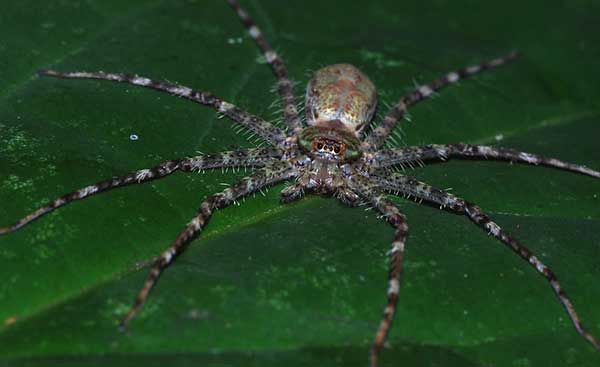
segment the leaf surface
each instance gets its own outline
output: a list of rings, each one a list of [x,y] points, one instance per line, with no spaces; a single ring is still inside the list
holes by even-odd
[[[283,207],[277,200],[281,185],[216,214],[205,231],[166,272],[126,334],[117,332],[117,325],[142,284],[147,270],[136,267],[162,251],[184,226],[204,198],[244,175],[244,171],[171,176],[151,183],[123,188],[69,205],[0,240],[0,364],[52,366],[101,365],[363,366],[386,299],[387,253],[394,231],[371,211],[347,208],[330,198],[311,196]],[[0,225],[9,224],[60,194],[169,159],[253,145],[211,110],[158,92],[107,82],[43,79],[34,76],[37,69],[114,71],[165,79],[211,92],[272,121],[278,117],[272,108],[274,79],[250,38],[224,2],[176,1],[68,1],[4,3],[0,28]],[[501,2],[402,1],[346,2],[254,0],[242,2],[287,63],[299,97],[311,71],[330,63],[349,62],[361,68],[378,86],[381,113],[417,83],[427,82],[453,69],[518,50],[525,54],[518,62],[451,87],[411,110],[411,121],[402,123],[402,145],[462,142],[496,144],[600,168],[600,90],[598,5],[590,1],[571,1],[562,5],[508,0]],[[381,365],[430,366],[598,366],[600,355],[577,335],[546,281],[520,259],[464,218],[400,199],[398,203],[409,219],[410,233],[399,309]],[[556,272],[589,330],[600,335],[600,182],[591,178],[544,168],[494,162],[456,161],[412,170],[410,174],[479,204]]]

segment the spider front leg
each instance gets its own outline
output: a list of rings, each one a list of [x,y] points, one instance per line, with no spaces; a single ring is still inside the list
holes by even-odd
[[[261,118],[251,114],[228,102],[222,100],[211,93],[192,89],[188,87],[167,82],[161,81],[155,81],[148,78],[135,75],[130,75],[102,72],[61,72],[53,70],[42,70],[37,73],[42,76],[48,76],[69,79],[90,79],[105,80],[131,84],[164,92],[187,99],[212,108],[218,112],[230,118],[239,124],[247,128],[254,133],[273,146],[279,146],[285,143],[286,136],[281,130]]]
[[[126,328],[128,324],[137,313],[144,303],[163,270],[178,256],[193,239],[197,237],[205,226],[215,210],[231,205],[235,201],[264,187],[287,179],[293,176],[295,172],[293,166],[285,162],[277,161],[256,170],[252,175],[242,179],[228,188],[217,194],[211,196],[202,203],[197,213],[173,242],[158,258],[149,272],[142,288],[136,297],[133,305],[121,322],[120,326],[122,330]]]
[[[513,60],[518,57],[518,53],[514,51],[505,56],[493,59],[479,64],[473,65],[448,73],[442,77],[435,80],[430,83],[419,86],[410,93],[402,97],[397,104],[392,107],[386,114],[380,124],[366,138],[363,144],[363,151],[375,151],[384,144],[385,141],[395,127],[397,123],[406,113],[409,107],[429,97],[442,88],[483,71],[501,66]]]
[[[270,66],[274,74],[277,78],[277,89],[283,104],[284,121],[293,134],[297,134],[301,131],[303,126],[296,105],[292,83],[289,78],[287,69],[283,61],[267,41],[262,32],[247,12],[242,8],[237,0],[226,0],[234,10],[249,33],[259,47],[264,56],[266,61]]]
[[[165,161],[151,168],[138,170],[125,175],[101,181],[61,196],[34,211],[10,226],[6,227],[0,227],[0,235],[11,233],[46,214],[58,208],[75,201],[87,198],[108,190],[133,184],[137,184],[165,177],[177,171],[188,171],[227,167],[252,166],[261,166],[276,159],[282,153],[278,150],[273,148],[253,148],[244,150],[234,151]]]
[[[466,216],[479,227],[496,238],[527,262],[550,283],[551,287],[568,314],[574,326],[578,333],[600,351],[600,342],[583,326],[577,313],[571,301],[560,284],[558,279],[552,270],[538,259],[528,248],[521,244],[497,224],[477,206],[464,200],[411,177],[395,174],[389,177],[377,176],[373,178],[379,186],[387,191],[397,194],[409,194],[429,202],[445,207],[458,214],[462,214]]]
[[[382,150],[374,154],[372,161],[374,167],[381,168],[417,161],[438,160],[445,160],[451,157],[477,159],[491,159],[545,166],[583,174],[594,177],[600,178],[600,172],[594,170],[584,166],[562,161],[557,159],[511,149],[482,145],[474,145],[462,143],[439,145],[430,145]]]
[[[388,222],[395,228],[395,232],[392,244],[392,248],[389,252],[390,259],[389,268],[389,281],[387,295],[387,303],[370,351],[370,367],[377,367],[380,353],[383,347],[393,320],[398,301],[400,285],[400,279],[403,269],[403,264],[405,245],[408,234],[408,226],[406,218],[399,210],[396,205],[386,198],[386,195],[381,192],[375,183],[363,176],[355,175],[348,178],[348,191],[352,192],[358,195],[371,205],[377,209]]]

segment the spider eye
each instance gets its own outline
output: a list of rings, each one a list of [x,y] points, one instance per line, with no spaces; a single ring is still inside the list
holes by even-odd
[[[323,148],[323,144],[322,143],[318,143],[317,145],[317,149],[321,150]]]
[[[334,149],[334,151],[337,155],[340,151],[340,147],[339,146],[335,146]]]

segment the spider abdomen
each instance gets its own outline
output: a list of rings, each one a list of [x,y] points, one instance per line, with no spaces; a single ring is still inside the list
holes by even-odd
[[[365,74],[355,67],[349,64],[333,64],[316,71],[307,86],[306,95],[306,116],[308,125],[326,127],[337,129],[344,128],[358,137],[362,130],[372,118],[377,103],[375,86]]]

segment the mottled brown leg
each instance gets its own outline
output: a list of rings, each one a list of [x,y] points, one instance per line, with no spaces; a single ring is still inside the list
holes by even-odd
[[[287,69],[282,59],[267,41],[262,32],[247,12],[242,8],[237,0],[227,0],[229,4],[234,10],[249,33],[260,49],[278,80],[277,83],[277,89],[283,103],[283,107],[284,121],[293,134],[299,133],[303,127],[296,105],[292,83],[289,78]]]
[[[165,177],[178,170],[185,171],[200,170],[225,167],[261,166],[276,159],[277,155],[281,154],[278,150],[271,148],[254,148],[242,150],[165,161],[154,167],[147,169],[141,169],[125,175],[98,182],[75,191],[65,194],[43,206],[8,227],[0,227],[0,235],[7,234],[15,231],[29,223],[54,210],[69,203],[89,197],[108,190],[133,184],[137,184]]]
[[[600,178],[600,172],[594,170],[584,166],[562,161],[557,159],[511,149],[484,145],[476,145],[461,143],[454,144],[415,146],[402,148],[381,150],[374,154],[371,159],[372,166],[379,168],[383,168],[395,165],[401,165],[412,162],[425,162],[429,160],[446,160],[452,158],[488,159],[499,160],[536,165],[541,165],[578,173],[598,178]]]
[[[264,187],[290,178],[293,174],[293,167],[287,163],[281,162],[276,162],[267,166],[258,169],[251,175],[242,179],[235,184],[219,193],[211,196],[202,203],[197,213],[172,243],[160,256],[155,262],[147,277],[143,286],[136,297],[133,305],[121,322],[121,329],[125,329],[130,321],[135,316],[146,300],[150,291],[156,283],[161,273],[186,247],[191,241],[197,237],[205,226],[215,210],[226,207],[239,199]]]
[[[273,146],[281,146],[285,141],[285,134],[279,129],[261,118],[247,112],[228,102],[224,101],[210,93],[171,83],[162,81],[155,81],[142,76],[120,74],[101,72],[61,72],[53,70],[41,70],[38,75],[70,79],[90,79],[105,80],[126,83],[148,88],[164,92],[187,99],[212,108],[218,112],[230,118],[234,121],[243,126]]]
[[[600,351],[600,343],[582,324],[571,301],[564,291],[553,271],[538,259],[528,248],[521,244],[492,220],[477,206],[464,200],[413,178],[397,174],[387,177],[377,177],[373,180],[384,190],[397,194],[412,195],[420,199],[445,207],[454,212],[465,215],[479,227],[496,238],[527,262],[541,275],[549,282],[554,292],[565,309],[578,333]]]
[[[395,232],[392,247],[389,253],[390,258],[387,297],[387,303],[370,351],[370,367],[377,367],[380,355],[393,320],[397,305],[400,287],[400,280],[403,268],[403,264],[405,244],[408,234],[408,227],[406,218],[393,203],[386,198],[386,195],[379,191],[374,183],[364,179],[359,179],[349,183],[349,188],[378,210],[387,221],[395,228]]]
[[[407,95],[403,96],[386,114],[381,122],[365,139],[363,143],[363,150],[373,152],[382,146],[387,138],[393,130],[398,122],[405,114],[409,107],[429,97],[435,92],[450,84],[469,77],[483,71],[503,65],[513,60],[518,57],[518,53],[512,52],[506,56],[490,60],[480,64],[473,65],[448,73],[442,77],[428,84],[421,85]]]

